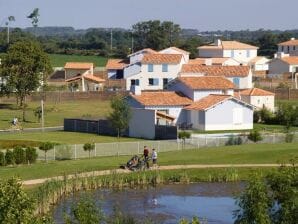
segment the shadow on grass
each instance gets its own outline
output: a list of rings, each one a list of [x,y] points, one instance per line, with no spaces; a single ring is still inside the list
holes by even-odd
[[[18,106],[14,104],[5,103],[1,103],[0,105],[0,109],[4,109],[15,110],[19,110],[20,109],[19,106]]]

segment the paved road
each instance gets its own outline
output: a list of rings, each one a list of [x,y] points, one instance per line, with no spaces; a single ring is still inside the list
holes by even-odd
[[[192,165],[178,165],[160,166],[156,169],[161,170],[166,170],[187,169],[196,169],[215,168],[243,168],[264,167],[279,167],[282,165],[280,164],[199,164],[194,164]],[[115,169],[113,170],[104,170],[100,171],[84,172],[84,173],[68,175],[67,178],[70,179],[77,177],[83,177],[100,176],[112,174],[130,173],[132,171],[121,169]],[[47,178],[28,180],[22,182],[22,184],[27,186],[45,183],[46,181],[53,180],[63,180],[65,176],[56,176],[58,177]],[[287,166],[291,166],[291,164],[284,164]]]

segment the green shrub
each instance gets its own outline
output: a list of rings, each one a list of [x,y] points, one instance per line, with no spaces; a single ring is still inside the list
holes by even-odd
[[[289,132],[287,134],[286,132],[285,141],[285,142],[289,143],[293,142],[294,138],[294,134]]]
[[[63,145],[59,146],[58,150],[56,150],[56,158],[54,159],[59,160],[70,160],[72,157],[72,151],[70,146],[68,145]]]
[[[17,146],[26,147],[38,147],[40,144],[40,142],[34,141],[18,140],[0,140],[0,148],[5,149],[11,149]]]
[[[0,153],[0,166],[5,166],[5,155],[1,150]]]
[[[231,136],[230,138],[229,136],[228,142],[227,140],[226,145],[241,145],[243,142],[242,138],[238,136],[237,137]]]
[[[27,147],[25,150],[25,152],[26,162],[31,163],[29,164],[35,163],[38,156],[37,151],[36,153],[36,148],[31,147]]]
[[[16,164],[20,164],[25,163],[26,158],[24,149],[22,147],[18,146],[19,147],[15,147],[13,150],[13,153],[15,161]]]
[[[10,150],[7,150],[5,154],[5,157],[6,165],[14,165],[15,163],[14,153]]]
[[[248,139],[254,142],[257,142],[262,140],[263,139],[259,131],[255,130],[254,130],[250,131],[250,132],[248,136]]]
[[[180,139],[185,139],[190,138],[191,134],[190,132],[182,131],[183,132],[179,132],[178,137]]]

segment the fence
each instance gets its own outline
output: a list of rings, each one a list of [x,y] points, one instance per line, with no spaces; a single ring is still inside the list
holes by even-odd
[[[142,154],[144,145],[150,148],[155,148],[159,152],[166,152],[184,150],[205,148],[212,147],[212,148],[221,146],[243,144],[249,144],[253,143],[245,136],[239,136],[235,135],[219,137],[219,136],[214,137],[206,135],[202,135],[194,138],[182,140],[172,140],[150,141],[127,142],[105,143],[96,143],[94,150],[90,152],[90,157],[110,156],[131,155]],[[47,158],[50,160],[58,160],[72,159],[89,158],[89,153],[83,150],[83,144],[76,144],[74,145],[58,145],[52,150],[47,153]],[[277,133],[279,134],[272,134],[263,136],[263,140],[257,143],[281,143],[285,142],[285,134]],[[44,159],[44,152],[39,150],[38,151],[39,159]],[[298,133],[295,133],[293,141],[298,143]]]

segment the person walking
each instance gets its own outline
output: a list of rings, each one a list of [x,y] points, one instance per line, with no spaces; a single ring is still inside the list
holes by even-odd
[[[152,157],[153,167],[156,168],[157,166],[157,153],[155,149],[153,147],[152,152]]]

